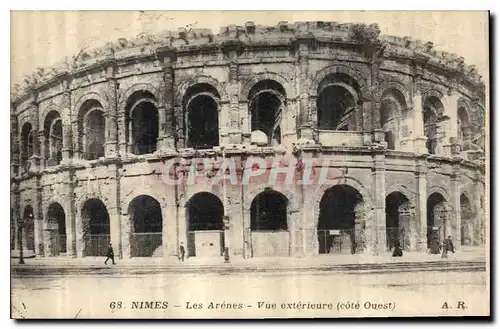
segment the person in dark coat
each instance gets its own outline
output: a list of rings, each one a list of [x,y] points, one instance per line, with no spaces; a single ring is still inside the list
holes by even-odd
[[[452,240],[451,241],[451,236],[448,236],[443,242],[443,252],[441,257],[443,258],[447,258],[447,252],[450,251],[454,253],[456,253],[455,252]]]
[[[439,254],[441,250],[441,246],[439,242],[435,239],[433,239],[430,244],[429,248],[429,252],[432,254]]]
[[[394,250],[392,256],[395,257],[402,257],[403,253],[401,248],[399,240],[396,240],[394,243]]]
[[[113,265],[117,265],[116,264],[114,260],[114,254],[112,246],[112,244],[110,243],[108,248],[106,256],[108,256],[107,257],[104,263],[107,265],[107,261],[111,259]]]
[[[183,242],[181,242],[179,249],[179,259],[183,262],[184,262],[185,256],[185,249],[183,245]]]

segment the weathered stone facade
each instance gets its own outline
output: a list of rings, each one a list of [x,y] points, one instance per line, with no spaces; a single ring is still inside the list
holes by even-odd
[[[406,229],[405,249],[426,251],[431,226],[454,239],[457,244],[482,244],[485,240],[484,122],[485,104],[484,87],[474,67],[464,65],[463,58],[433,50],[432,44],[399,37],[380,36],[377,25],[339,24],[332,22],[279,23],[276,27],[261,27],[249,22],[242,26],[223,27],[218,35],[204,29],[182,30],[157,36],[143,35],[134,40],[121,39],[93,52],[83,51],[54,69],[40,70],[28,78],[12,99],[11,118],[11,199],[11,210],[16,229],[20,218],[26,219],[24,245],[38,256],[67,255],[77,257],[87,256],[100,236],[111,241],[118,256],[126,258],[137,255],[130,240],[141,237],[133,223],[141,207],[130,207],[137,196],[151,196],[159,206],[161,247],[151,255],[165,257],[176,256],[180,243],[191,244],[188,201],[198,193],[209,192],[223,204],[223,225],[214,229],[222,233],[231,257],[256,257],[269,254],[300,256],[322,253],[332,231],[351,230],[361,237],[364,252],[378,253],[387,251],[390,228]],[[167,185],[162,180],[162,163],[175,157],[211,159],[216,170],[225,156],[235,159],[241,175],[246,159],[252,156],[273,159],[331,160],[329,178],[336,183],[326,186],[277,183],[272,185],[264,175],[249,185],[224,186],[211,184],[213,173],[205,172],[195,184]],[[261,192],[277,191],[286,201],[286,228],[265,232],[252,228],[252,202]],[[325,192],[332,191],[332,203],[344,193],[357,196],[349,211],[355,212],[352,227],[318,226]],[[399,224],[388,225],[388,203],[394,197]],[[90,232],[95,215],[105,221],[104,231]],[[268,142],[254,143],[252,134],[256,129],[265,132]],[[342,186],[342,191],[333,191],[332,185]]]

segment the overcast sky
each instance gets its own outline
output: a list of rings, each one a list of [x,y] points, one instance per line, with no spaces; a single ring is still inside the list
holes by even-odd
[[[243,25],[247,21],[253,21],[257,24],[266,25],[275,25],[280,21],[336,21],[340,23],[355,22],[378,24],[382,34],[405,36],[433,42],[436,49],[451,52],[464,57],[467,64],[476,66],[486,82],[488,71],[488,29],[487,12],[361,12],[330,11],[316,12],[271,11],[265,12],[224,12],[220,11],[194,12],[158,12],[137,12],[133,11],[93,12],[86,11],[78,12],[49,11],[47,12],[13,12],[11,23],[11,79],[12,83],[20,83],[24,74],[33,72],[36,67],[47,67],[67,56],[75,55],[82,47],[93,48],[122,37],[134,37],[143,32],[153,33],[165,30],[175,30],[179,27],[193,25],[197,28],[210,28],[214,33],[218,33],[220,27],[232,24]]]

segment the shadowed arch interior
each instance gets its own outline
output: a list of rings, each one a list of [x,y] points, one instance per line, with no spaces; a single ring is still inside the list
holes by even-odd
[[[33,208],[30,204],[24,208],[23,214],[24,238],[26,239],[27,249],[28,250],[34,251],[35,249],[35,240],[34,219],[35,221]]]
[[[131,249],[131,257],[143,257],[162,256],[162,240],[163,222],[161,204],[154,198],[147,195],[141,195],[134,198],[130,203],[128,208],[128,212],[131,222],[132,228],[131,241],[130,245]]]
[[[460,207],[461,229],[461,245],[473,245],[474,233],[473,218],[473,214],[469,198],[463,193],[460,196]]]
[[[78,121],[79,132],[78,137],[79,143],[83,148],[83,158],[89,160],[95,160],[104,156],[105,151],[104,146],[106,136],[105,135],[105,120],[102,105],[96,100],[91,99],[84,102],[79,112]]]
[[[85,249],[84,254],[87,256],[105,256],[110,239],[110,218],[106,207],[102,201],[95,198],[93,198],[86,201],[83,206],[81,211],[82,215],[82,223],[84,226],[84,231]]]
[[[363,202],[361,194],[354,188],[348,185],[335,185],[324,192],[323,196],[320,202],[320,210],[317,228],[319,247],[319,254],[348,251],[352,253],[356,253],[356,232],[357,206]]]
[[[281,130],[280,126],[283,112],[285,106],[286,92],[281,84],[273,80],[261,80],[254,85],[250,90],[248,96],[250,116],[251,116],[251,131],[259,130],[265,133],[268,139],[268,145],[276,145],[281,143]]]
[[[59,203],[55,202],[50,205],[47,212],[47,217],[48,227],[51,233],[51,251],[52,255],[56,255],[66,252],[66,218],[65,213],[63,207]]]
[[[287,221],[288,217],[287,211],[288,201],[286,197],[279,192],[272,190],[267,190],[260,193],[252,200],[250,213],[251,217],[251,231],[284,231],[288,230],[288,225]]]
[[[330,130],[346,130],[355,131],[357,128],[354,114],[357,107],[357,100],[359,96],[359,87],[356,81],[351,77],[346,74],[340,73],[329,75],[323,79],[318,88],[317,109],[317,117],[319,129]]]
[[[60,117],[59,112],[55,111],[51,111],[45,118],[44,127],[44,135],[45,139],[43,147],[44,147],[45,159],[48,166],[55,165],[60,163],[62,159],[63,137],[62,125],[62,121]]]
[[[428,96],[425,100],[423,104],[423,110],[424,132],[425,136],[428,138],[426,146],[430,154],[435,154],[438,142],[437,137],[437,129],[438,121],[442,114],[444,110],[444,108],[441,102],[437,97],[433,96]]]
[[[126,105],[126,134],[131,153],[138,155],[154,153],[157,148],[157,143],[159,135],[159,116],[155,98],[149,91],[135,91],[128,99]]]
[[[219,145],[219,108],[218,101],[220,98],[218,91],[212,85],[205,83],[199,83],[188,88],[183,99],[183,107],[185,115],[185,122],[187,137],[186,146],[195,149],[209,149]]]
[[[427,200],[427,240],[428,248],[433,241],[442,242],[443,238],[452,233],[448,231],[447,225],[448,216],[447,209],[445,204],[446,200],[440,193],[436,192],[430,195]]]
[[[188,203],[188,231],[211,230],[223,230],[223,218],[224,212],[223,205],[219,198],[213,194],[208,192],[200,192],[191,197]]]
[[[21,135],[21,159],[25,161],[29,159],[33,154],[33,146],[34,138],[31,123],[27,122],[22,126]]]
[[[387,148],[392,150],[396,149],[396,146],[399,142],[399,134],[402,115],[406,106],[404,97],[401,92],[395,89],[389,89],[384,92],[381,99],[380,114],[380,126],[384,133],[387,144]]]
[[[388,248],[392,249],[395,245],[398,241],[402,249],[406,249],[409,245],[410,234],[409,201],[401,192],[393,192],[386,196],[386,204],[385,208],[386,218],[386,237]]]

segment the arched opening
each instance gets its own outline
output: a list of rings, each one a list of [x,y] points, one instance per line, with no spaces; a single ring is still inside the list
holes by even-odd
[[[465,150],[469,149],[470,135],[470,130],[468,114],[465,108],[463,107],[459,107],[458,110],[458,143],[461,144],[461,150]]]
[[[49,236],[45,237],[49,244],[48,251],[52,256],[56,256],[67,252],[66,241],[66,219],[64,210],[59,203],[52,203],[49,207],[47,213],[47,225],[45,233]]]
[[[409,201],[401,192],[393,192],[386,196],[386,205],[385,209],[386,215],[386,238],[388,249],[392,250],[398,242],[400,246],[404,250],[410,249],[411,229],[410,224]]]
[[[460,194],[460,205],[461,227],[461,245],[465,245],[469,246],[473,245],[474,230],[473,223],[473,214],[470,203],[469,198],[464,194]]]
[[[332,74],[325,78],[320,84],[318,89],[317,108],[317,117],[319,129],[325,130],[356,131],[358,127],[356,125],[355,114],[357,107],[357,103],[359,92],[359,87],[356,81],[351,77],[345,74]]]
[[[159,133],[159,120],[158,111],[155,98],[152,94],[146,91],[137,91],[131,95],[127,101],[126,110],[127,115],[125,124],[127,140],[129,144],[129,152],[138,155],[154,153],[157,149],[157,144]]]
[[[52,166],[60,164],[62,160],[63,136],[63,130],[62,121],[58,112],[56,111],[52,111],[45,117],[44,128],[44,151],[45,159],[47,166]]]
[[[101,104],[95,100],[87,100],[82,106],[79,112],[79,119],[78,123],[79,129],[79,136],[78,134],[79,143],[83,148],[83,158],[89,160],[95,160],[105,156],[105,151],[104,147],[105,139],[105,123],[104,112]]]
[[[162,240],[163,222],[161,206],[159,202],[151,196],[146,195],[142,195],[134,198],[130,203],[128,209],[128,214],[130,218],[132,229],[130,245],[131,249],[131,257],[160,257],[163,255],[162,244]]]
[[[427,138],[426,146],[428,150],[429,154],[436,154],[437,144],[438,146],[437,125],[438,121],[442,114],[444,110],[443,106],[441,102],[438,98],[434,96],[430,96],[425,99],[423,106],[424,133]]]
[[[224,209],[223,205],[219,198],[213,194],[208,192],[201,192],[192,196],[189,201],[187,206],[188,218],[188,241],[187,246],[188,256],[209,257],[222,256],[224,249],[224,225],[223,223]]]
[[[320,210],[317,229],[317,236],[319,244],[319,254],[340,253],[350,253],[354,254],[364,249],[364,237],[363,228],[358,219],[362,218],[359,209],[363,202],[362,196],[357,190],[350,186],[346,185],[336,185],[326,190],[320,202]]]
[[[395,150],[399,143],[399,136],[401,116],[406,104],[403,96],[400,91],[394,89],[390,89],[385,91],[381,98],[380,119],[381,128],[384,132],[387,149]]]
[[[252,256],[286,256],[290,255],[290,239],[288,209],[288,200],[284,195],[271,189],[267,189],[256,196],[252,201],[250,209],[250,222],[251,238]]]
[[[34,212],[33,207],[29,205],[24,208],[23,217],[23,222],[24,232],[23,239],[25,239],[26,243],[26,247],[28,251],[35,251],[35,241],[34,218]]]
[[[268,141],[268,145],[277,145],[281,143],[281,120],[286,104],[286,93],[282,85],[273,80],[263,80],[256,83],[250,90],[248,96],[251,127],[251,131],[259,130],[266,134]]]
[[[85,243],[84,256],[105,256],[110,242],[110,218],[106,207],[101,200],[92,198],[86,201],[83,206],[81,211],[82,217],[83,232]]]
[[[451,234],[451,226],[447,204],[446,199],[439,193],[435,192],[428,197],[427,204],[427,243],[429,248],[432,243],[436,243],[441,244],[445,237]]]
[[[21,160],[23,163],[27,162],[30,157],[33,156],[33,146],[34,138],[31,123],[28,122],[23,125],[21,132]]]
[[[186,92],[183,101],[183,106],[186,120],[185,125],[187,129],[187,137],[186,146],[190,148],[199,149],[209,149],[219,145],[219,107],[218,103],[220,96],[215,88],[208,84],[201,83],[190,87]]]

